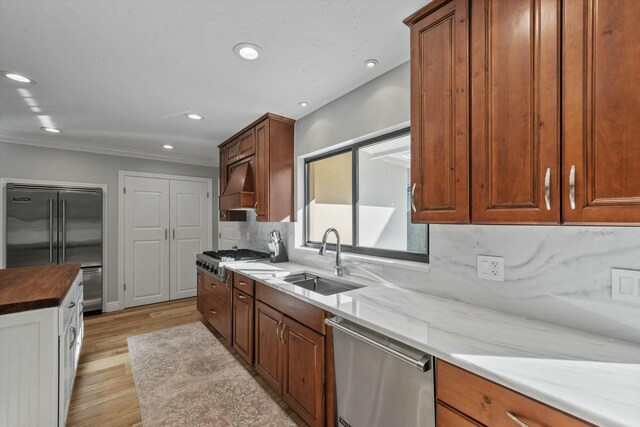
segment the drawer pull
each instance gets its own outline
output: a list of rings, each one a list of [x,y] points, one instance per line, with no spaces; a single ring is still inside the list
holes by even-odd
[[[239,281],[239,285],[246,285],[246,282],[244,281]]]
[[[238,298],[242,300],[246,299],[247,298],[243,295],[240,295],[239,293]]]
[[[524,423],[509,411],[508,410],[504,412],[507,416],[509,418],[517,425],[520,427],[529,427],[528,425]]]
[[[210,283],[211,287],[215,288],[216,287],[215,283]]]
[[[82,287],[84,284],[81,280],[78,284],[79,287]]]
[[[68,308],[70,309],[75,307],[76,305],[76,303],[72,301],[69,306]]]
[[[216,311],[212,309],[210,311],[212,315],[215,315],[216,313]]]

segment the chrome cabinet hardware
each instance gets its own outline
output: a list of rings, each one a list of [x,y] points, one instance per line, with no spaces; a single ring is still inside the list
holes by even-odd
[[[276,336],[279,341],[280,341],[280,326],[282,325],[282,321],[278,321],[278,324],[276,330]]]
[[[244,295],[240,294],[238,294],[238,298],[242,300],[246,299],[246,297]]]
[[[258,214],[258,209],[257,211],[258,203],[257,201],[254,205],[254,211],[257,216]]]
[[[65,262],[67,261],[66,254],[66,201],[67,200],[63,199],[61,200],[62,204],[62,224],[61,222],[62,229],[61,233],[62,237],[62,261]]]
[[[517,425],[520,427],[529,427],[528,425],[524,423],[509,411],[505,411],[505,415],[509,418]]]
[[[239,285],[246,285],[246,282],[244,281],[239,281],[239,283],[238,281]]]
[[[210,311],[212,315],[215,315],[216,313],[216,311],[212,309]]]
[[[72,301],[69,306],[68,308],[70,309],[75,307],[76,305],[76,303]]]
[[[415,195],[416,183],[413,183],[411,193],[411,207],[413,212],[416,212],[417,210],[415,204]]]
[[[575,165],[572,165],[570,170],[569,185],[569,189],[570,203],[571,209],[576,209],[575,186],[576,170]]]
[[[547,210],[551,210],[550,190],[551,180],[551,169],[547,168],[545,176],[544,187],[545,197],[545,201]]]
[[[54,262],[53,255],[53,225],[54,227],[53,220],[53,199],[49,199],[49,262],[52,263]]]
[[[75,327],[71,325],[69,327],[73,333],[73,338],[71,343],[69,347],[69,349],[72,349],[74,347],[77,337],[77,331]]]
[[[284,345],[285,344],[284,337],[284,333],[287,326],[283,323],[279,338],[281,343]]]

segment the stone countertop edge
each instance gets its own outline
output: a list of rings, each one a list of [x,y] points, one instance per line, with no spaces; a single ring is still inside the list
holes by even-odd
[[[640,381],[637,376],[629,375],[628,368],[640,374],[640,345],[612,339],[599,335],[455,301],[420,293],[350,275],[339,279],[363,287],[356,290],[330,296],[324,296],[298,287],[282,280],[285,276],[304,272],[335,279],[330,273],[320,269],[294,263],[232,263],[225,266],[230,270],[237,272],[353,322],[381,333],[555,408],[597,425],[617,427],[640,425],[640,403],[626,411],[612,407],[619,403],[614,396],[607,396],[606,401],[613,400],[611,409],[595,410],[589,401],[582,401],[581,397],[595,400],[604,399],[604,393],[614,390],[632,395],[623,397],[632,402],[640,402]],[[530,327],[530,336],[537,336],[534,341],[546,342],[564,338],[574,341],[577,347],[594,348],[593,354],[560,353],[543,348],[537,348],[529,342],[529,336],[522,337],[522,347],[516,341],[504,343],[476,340],[474,336],[464,335],[465,321],[470,332],[478,327],[473,315],[479,315],[479,321],[493,322],[495,328],[504,328],[507,337],[512,324],[525,331]],[[393,303],[400,304],[406,296],[426,309],[440,306],[445,310],[452,308],[452,322],[458,324],[460,331],[432,327],[442,341],[452,341],[441,346],[428,340],[429,330],[432,326],[428,320],[419,319],[393,308]],[[390,325],[389,316],[380,315],[373,317],[360,316],[345,310],[352,307],[354,303],[366,305],[369,310],[382,310],[419,327],[424,323],[424,334],[420,330],[417,338]],[[565,363],[579,362],[586,365],[573,370],[567,380],[584,379],[578,386],[574,381],[564,383],[552,369],[545,373],[534,366],[536,361]],[[606,360],[607,375],[592,379],[590,365],[601,362],[609,356],[598,351],[605,347],[610,350],[612,361]],[[472,352],[466,359],[465,349],[483,353],[476,361]],[[461,354],[442,347],[453,347],[461,341]],[[620,364],[623,357],[613,353],[617,350],[627,353],[629,359]],[[506,369],[500,358],[515,362]],[[470,313],[469,320],[461,319],[459,313]],[[567,367],[560,367],[563,373]]]

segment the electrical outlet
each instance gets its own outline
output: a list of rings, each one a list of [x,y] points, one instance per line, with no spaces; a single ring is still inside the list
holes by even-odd
[[[640,304],[640,271],[634,270],[612,268],[612,299],[615,300]]]
[[[496,281],[504,281],[504,261],[503,257],[487,256],[479,255],[477,258],[477,276],[484,279]]]

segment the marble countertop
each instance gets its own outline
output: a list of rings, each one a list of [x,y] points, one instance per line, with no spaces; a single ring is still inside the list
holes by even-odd
[[[345,277],[345,281],[362,287],[356,290],[326,297],[281,280],[288,275],[305,272],[327,277],[332,277],[325,271],[294,263],[236,263],[225,266],[230,270],[236,271],[368,328],[382,333],[421,350],[592,423],[604,426],[640,426],[640,345],[513,315],[357,278]]]

